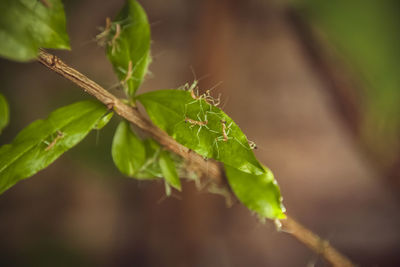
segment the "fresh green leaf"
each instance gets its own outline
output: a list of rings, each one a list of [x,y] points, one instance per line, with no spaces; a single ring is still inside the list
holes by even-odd
[[[161,148],[159,144],[153,140],[151,139],[147,139],[143,141],[144,143],[145,148],[146,152],[146,160],[135,176],[135,178],[140,179],[147,179],[162,178],[163,176],[159,163],[159,158],[161,150]]]
[[[113,160],[120,172],[130,177],[135,177],[135,174],[138,172],[145,162],[146,158],[146,153],[145,146],[142,140],[132,131],[128,122],[125,120],[119,124],[115,133],[112,145],[112,154]]]
[[[69,42],[69,38],[66,32],[66,26],[64,10],[61,0],[0,0],[0,56],[13,60],[20,61],[27,61],[36,58],[39,48],[70,49]]]
[[[162,173],[167,183],[176,189],[180,191],[181,191],[181,185],[176,169],[174,161],[171,158],[169,152],[168,152],[164,150],[160,153],[159,163]]]
[[[9,121],[9,109],[8,104],[5,98],[1,93],[0,96],[0,134],[4,128],[8,125]]]
[[[256,175],[243,172],[233,167],[224,164],[227,178],[230,185],[233,191],[240,201],[251,210],[256,212],[262,218],[266,217],[272,219],[281,219],[285,218],[285,209],[282,204],[282,200],[279,188],[274,178],[273,174],[269,169],[265,168],[265,173],[260,175]]]
[[[99,130],[101,130],[104,126],[108,124],[108,123],[111,119],[112,118],[114,113],[113,112],[109,112],[100,119],[95,126],[94,129]]]
[[[115,72],[124,88],[125,93],[130,97],[133,98],[138,88],[142,82],[146,74],[151,61],[150,52],[150,27],[145,12],[138,2],[132,0],[128,0],[110,27],[110,29],[106,29],[108,32],[106,44],[107,55],[113,66]]]
[[[97,102],[87,101],[82,101],[58,109],[50,114],[48,118],[44,120],[38,120],[32,123],[20,132],[11,144],[5,145],[0,148],[0,194],[22,179],[30,177],[40,170],[45,168],[65,152],[81,141],[95,126],[99,120],[107,111],[107,108]]]
[[[210,97],[207,103],[204,99],[194,99],[189,91],[179,90],[161,90],[143,94],[138,96],[138,100],[143,104],[151,119],[156,125],[164,130],[171,136],[180,143],[196,152],[206,158],[213,158],[226,164],[237,168],[242,171],[259,175],[265,173],[264,169],[255,157],[246,137],[234,121],[221,110],[208,102],[212,102]]]

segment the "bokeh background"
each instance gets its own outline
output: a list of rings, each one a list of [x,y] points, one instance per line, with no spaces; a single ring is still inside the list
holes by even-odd
[[[142,0],[151,24],[153,61],[151,71],[140,91],[175,88],[193,80],[192,67],[203,90],[215,87],[214,94],[222,93],[223,107],[258,146],[257,157],[273,170],[280,186],[288,212],[362,266],[400,266],[400,144],[400,67],[400,4],[397,0],[304,1],[230,0]],[[227,209],[223,197],[198,191],[192,182],[184,182],[183,192],[164,200],[164,186],[160,181],[145,182],[123,177],[113,165],[110,152],[113,132],[119,119],[115,118],[103,131],[94,132],[77,147],[68,152],[48,168],[20,183],[0,196],[0,266],[327,266],[321,258],[285,233],[277,233],[271,223],[262,224],[245,208],[239,204]],[[34,120],[45,117],[56,108],[88,97],[82,90],[35,62],[23,64],[0,59],[1,92],[9,99],[11,110],[11,123],[0,138],[2,144],[9,143],[22,128]],[[124,1],[64,0],[72,52],[55,52],[65,61],[107,88],[112,88],[117,81],[103,50],[93,40],[107,17],[114,17]],[[110,89],[114,93],[123,96],[119,90]]]

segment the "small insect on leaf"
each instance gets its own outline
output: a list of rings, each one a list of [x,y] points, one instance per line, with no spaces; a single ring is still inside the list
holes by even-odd
[[[149,115],[152,121],[180,143],[196,152],[206,158],[212,158],[222,162],[231,166],[235,166],[242,171],[259,175],[265,173],[265,171],[261,164],[257,161],[246,137],[235,122],[220,109],[215,106],[210,104],[203,99],[193,99],[191,92],[180,90],[161,90],[143,94],[138,96],[138,100],[142,103]]]
[[[45,151],[48,151],[53,148],[56,144],[58,140],[64,137],[64,133],[60,132],[62,131],[57,130],[57,135],[55,139],[54,137],[54,139],[45,149]]]
[[[47,119],[35,121],[21,131],[13,141],[12,143],[0,147],[0,194],[22,179],[28,178],[46,167],[68,150],[73,147],[83,139],[95,126],[102,117],[106,114],[107,110],[105,106],[97,102],[89,101],[82,101],[58,109],[51,113]],[[44,140],[51,140],[44,149],[43,146]]]
[[[117,16],[110,25],[107,23],[106,28],[100,37],[107,36],[106,47],[107,56],[113,66],[113,68],[118,77],[119,81],[118,85],[122,85],[124,91],[130,99],[134,99],[135,94],[148,71],[148,67],[151,61],[150,50],[150,28],[145,11],[136,0],[128,0]]]

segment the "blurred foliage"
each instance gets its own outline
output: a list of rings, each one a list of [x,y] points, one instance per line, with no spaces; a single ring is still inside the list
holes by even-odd
[[[9,107],[7,101],[4,96],[0,93],[0,135],[2,131],[8,124],[9,122]]]
[[[398,155],[400,147],[399,139],[400,133],[400,78],[399,74],[400,66],[400,16],[400,2],[396,0],[373,0],[369,1],[359,0],[348,1],[344,0],[330,1],[305,0],[296,2],[296,7],[304,17],[314,26],[323,33],[328,40],[333,43],[336,48],[360,76],[363,82],[363,92],[362,107],[363,111],[362,132],[363,137],[367,144],[377,155],[383,163],[390,164]]]
[[[34,59],[37,55],[39,48],[70,49],[68,34],[66,32],[66,24],[63,6],[61,0],[48,0],[44,1],[34,0],[2,0],[0,3],[0,56],[17,61],[25,61]]]

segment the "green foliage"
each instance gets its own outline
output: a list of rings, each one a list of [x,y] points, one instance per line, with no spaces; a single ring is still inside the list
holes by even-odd
[[[129,123],[125,119],[118,126],[114,136],[112,147],[112,156],[115,164],[121,173],[133,178],[140,179],[151,179],[165,177],[166,181],[180,191],[180,183],[174,163],[169,152],[161,151],[160,145],[151,139],[141,140],[131,128]]]
[[[9,109],[7,101],[4,96],[0,93],[0,135],[2,131],[8,124],[9,122]]]
[[[81,141],[96,125],[101,118],[106,114],[107,110],[103,105],[97,102],[89,101],[82,101],[58,109],[50,114],[48,118],[44,120],[38,120],[32,123],[20,132],[11,144],[5,145],[0,148],[0,194],[22,179],[30,177],[40,170],[45,168],[65,152]]]
[[[134,177],[137,172],[138,172],[145,162],[146,158],[146,149],[144,144],[140,138],[131,130],[128,122],[124,120],[118,126],[114,136],[112,147],[112,154],[113,160],[120,172],[130,177]]]
[[[27,61],[33,59],[37,56],[39,48],[70,49],[68,36],[66,32],[65,21],[65,17],[63,7],[61,0],[48,0],[44,1],[34,0],[0,0],[0,56],[17,61]]]
[[[104,126],[108,124],[109,120],[110,121],[114,114],[113,112],[109,112],[100,119],[95,126],[94,129],[99,130],[101,130]]]
[[[125,92],[132,100],[136,91],[142,82],[144,77],[147,72],[149,63],[151,62],[150,51],[150,28],[145,11],[135,0],[128,0],[114,21],[109,27],[109,29],[105,29],[106,34],[107,55],[113,66],[115,72],[124,88]]]
[[[209,104],[203,99],[199,100],[193,99],[188,91],[180,90],[160,90],[144,94],[138,96],[138,100],[143,104],[152,121],[159,127],[164,130],[171,136],[180,143],[196,152],[206,158],[213,158],[217,160],[246,172],[256,174],[260,174],[264,173],[264,169],[255,157],[246,137],[237,125],[223,111],[216,107]],[[207,124],[203,126],[195,125],[194,121],[203,122],[207,121]],[[224,124],[228,140],[224,142],[223,130]]]
[[[160,154],[159,160],[159,164],[163,175],[168,184],[180,191],[181,191],[181,185],[177,172],[174,161],[171,158],[170,153],[164,150],[162,150]]]
[[[282,219],[286,217],[284,213],[285,209],[281,203],[282,200],[279,188],[270,169],[265,168],[265,173],[260,175],[256,175],[243,172],[235,168],[225,165],[225,171],[230,185],[233,191],[240,201],[251,210],[256,212],[261,217],[266,217],[272,219]]]
[[[260,217],[275,219],[285,217],[278,185],[274,179],[272,172],[260,164],[255,157],[246,137],[237,125],[220,109],[213,105],[219,102],[208,95],[196,96],[192,91],[176,90],[161,90],[143,94],[138,96],[138,100],[143,104],[151,119],[156,125],[164,130],[177,141],[207,158],[213,158],[224,163],[229,183],[237,196],[248,208],[258,213]]]
[[[301,14],[329,40],[342,55],[345,60],[353,68],[354,72],[359,74],[359,80],[364,81],[362,90],[363,95],[361,108],[364,113],[362,128],[362,132],[370,147],[377,152],[380,159],[387,157],[397,157],[400,146],[399,138],[400,132],[400,83],[398,71],[400,67],[400,55],[399,51],[400,43],[400,22],[399,18],[400,2],[396,0],[373,1],[355,0],[349,1],[345,0],[329,1],[307,0],[298,2],[297,8]]]
[[[190,91],[178,90],[162,90],[141,95],[137,97],[144,106],[153,122],[180,143],[206,158],[212,158],[224,163],[229,183],[238,198],[250,209],[256,212],[263,218],[279,219],[285,217],[279,189],[271,171],[258,162],[246,137],[235,122],[218,107],[219,100],[211,97],[208,93],[200,96],[194,94],[194,83]],[[107,108],[97,102],[83,101],[59,109],[51,113],[47,119],[35,121],[20,132],[11,144],[0,147],[0,194],[22,179],[27,178],[46,167],[66,151],[76,145],[93,129],[102,129],[112,118],[114,112],[108,112]],[[69,49],[68,37],[65,31],[65,19],[62,5],[59,0],[2,0],[0,4],[0,55],[11,59],[23,61],[36,57],[39,47]],[[148,70],[150,60],[150,29],[145,12],[135,0],[128,0],[113,23],[109,22],[104,31],[97,38],[106,45],[107,55],[130,101],[135,100],[135,94]],[[180,166],[181,159],[176,155],[162,149],[158,143],[151,139],[142,140],[131,128],[128,121],[124,120],[117,126],[112,145],[112,156],[115,164],[122,174],[139,179],[165,178],[167,194],[170,195],[170,186],[180,191],[181,185],[176,166]],[[0,131],[8,124],[8,106],[4,98],[0,93]]]
[[[145,147],[146,153],[146,159],[144,163],[141,167],[138,172],[135,176],[135,178],[139,179],[143,179],[162,178],[163,176],[159,163],[159,159],[158,161],[160,155],[161,149],[160,145],[158,143],[151,139],[147,139],[143,141]]]

